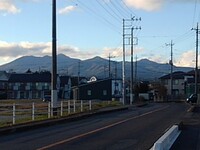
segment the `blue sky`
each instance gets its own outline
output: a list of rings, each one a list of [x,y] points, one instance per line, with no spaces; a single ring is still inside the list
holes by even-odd
[[[136,17],[141,17],[143,21],[134,21],[132,26],[137,27],[141,26],[142,30],[134,30],[134,36],[138,36],[138,44],[134,48],[134,55],[141,59],[145,58],[162,63],[167,63],[170,58],[170,47],[165,45],[172,40],[174,41],[174,64],[180,66],[194,66],[195,52],[195,32],[190,29],[195,28],[200,19],[200,0],[57,0],[57,38],[58,52],[74,58],[86,59],[98,56],[105,58],[109,57],[109,53],[114,56],[113,60],[122,60],[122,19],[130,19],[131,15]],[[52,33],[51,28],[52,0],[0,0],[0,53],[0,65],[11,61],[17,58],[28,55],[39,56],[51,55],[51,41]],[[126,60],[130,61],[130,46],[126,46]]]

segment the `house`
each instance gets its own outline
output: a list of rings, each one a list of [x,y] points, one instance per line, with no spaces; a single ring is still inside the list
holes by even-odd
[[[111,79],[111,78],[100,80],[94,80],[94,76],[91,81],[85,84],[82,84],[73,88],[73,99],[88,100],[105,100],[120,99],[122,95],[122,83],[121,79]]]
[[[7,98],[10,99],[40,99],[44,97],[44,95],[50,95],[51,93],[51,73],[49,72],[43,72],[39,73],[35,72],[37,73],[13,73],[9,75],[9,77],[7,85],[8,85],[7,90]]]
[[[40,72],[36,72],[34,73],[29,70],[25,73],[8,73],[4,71],[0,71],[0,99],[43,99],[45,95],[51,95],[51,73],[47,71]],[[71,97],[71,88],[72,84],[70,76],[57,76],[57,80],[58,98],[66,100],[69,100]]]
[[[189,97],[190,95],[195,93],[195,70],[192,70],[187,73],[187,77],[185,81],[186,87],[185,85],[186,96]],[[200,70],[198,70],[197,75],[197,84],[198,82],[197,87],[197,93],[200,93]]]
[[[60,76],[60,88],[58,97],[62,99],[69,100],[71,97],[71,89],[72,85],[71,78],[70,76]]]
[[[163,76],[159,78],[162,84],[166,87],[167,91],[167,95],[169,96],[173,95],[173,98],[179,99],[180,98],[185,98],[186,94],[186,90],[187,82],[189,79],[194,78],[194,76],[188,73],[182,72],[183,71],[178,71],[176,72],[171,73],[173,74],[168,74]],[[171,83],[171,77],[172,79],[172,86]]]
[[[0,71],[0,99],[7,99],[7,84],[9,77],[9,75],[4,71]]]

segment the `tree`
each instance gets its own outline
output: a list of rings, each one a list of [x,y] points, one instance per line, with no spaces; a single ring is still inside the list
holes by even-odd
[[[155,99],[158,100],[158,99],[161,100],[165,100],[167,96],[167,88],[163,85],[160,83],[155,84],[153,86],[154,91],[155,89]]]

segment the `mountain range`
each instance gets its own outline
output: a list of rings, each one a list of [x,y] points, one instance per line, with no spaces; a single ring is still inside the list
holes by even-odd
[[[68,57],[63,54],[59,54],[58,56],[57,54],[57,69],[59,74],[66,75],[79,76],[77,75],[88,77],[95,76],[98,78],[105,78],[109,76],[109,61],[106,59],[99,57],[98,56],[90,59],[84,60],[76,59]],[[34,56],[24,56],[22,57],[17,59],[9,63],[0,66],[0,70],[3,71],[14,72],[19,73],[23,73],[30,69],[32,72],[39,71],[51,71],[51,60],[52,62],[51,56],[36,57]],[[153,80],[158,78],[169,73],[170,73],[171,66],[168,64],[163,64],[154,62],[147,59],[142,59],[134,63],[134,76],[135,78],[135,74],[137,79],[144,80]],[[113,77],[121,78],[122,74],[122,62],[117,61],[110,61],[110,71]],[[125,66],[126,78],[130,78],[131,67],[131,63],[126,61]],[[180,71],[187,72],[192,70],[194,68],[186,67],[178,67],[174,66],[174,71]]]

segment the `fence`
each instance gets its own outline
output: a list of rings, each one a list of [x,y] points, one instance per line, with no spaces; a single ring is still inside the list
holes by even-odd
[[[54,117],[56,117],[51,115],[52,114],[51,103],[38,103],[32,102],[34,103],[28,103],[14,104],[16,103],[10,104],[0,104],[0,127],[4,126],[13,125],[20,123],[30,122],[31,121],[42,120]],[[110,106],[113,105],[112,102],[108,101],[103,101],[105,102],[99,101],[83,101],[72,100],[68,101],[62,101],[59,103],[57,103],[57,108],[55,112],[57,117],[60,117],[83,112],[101,108],[106,106]]]

